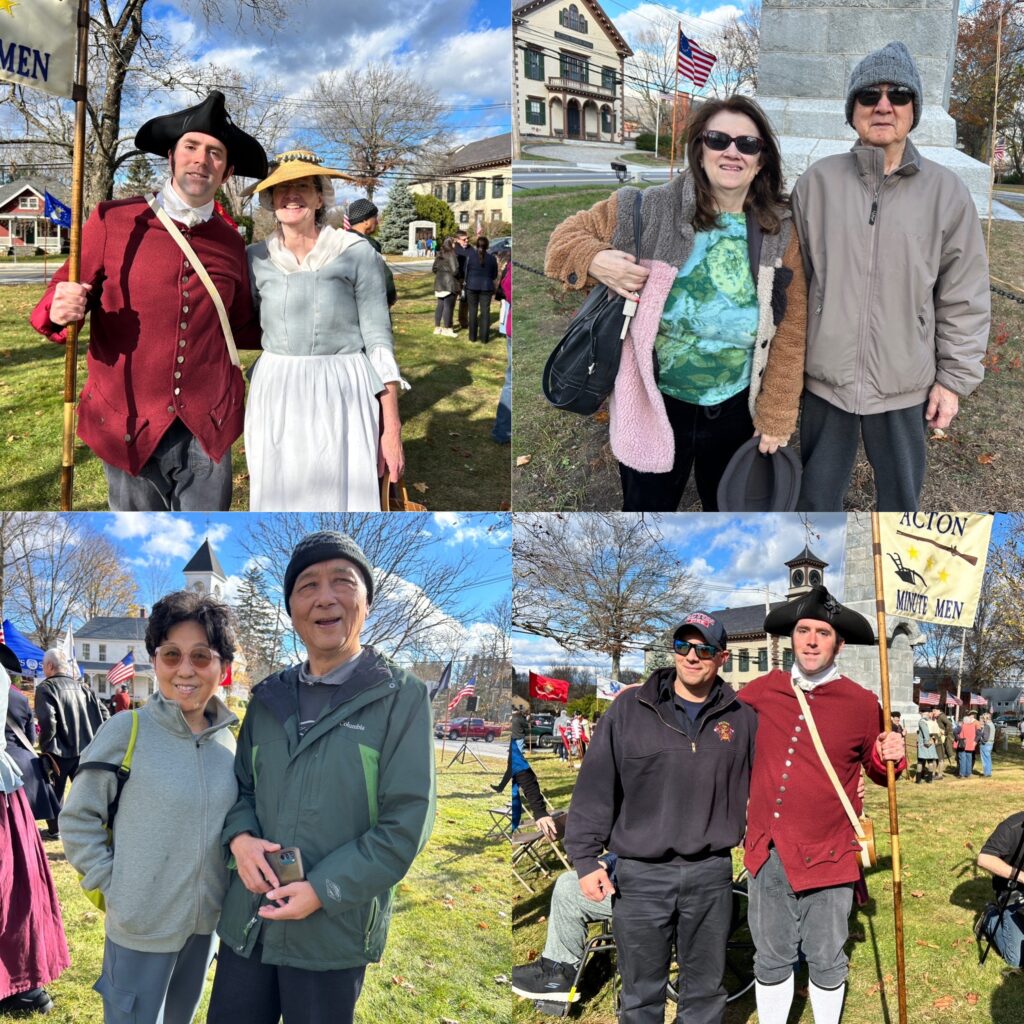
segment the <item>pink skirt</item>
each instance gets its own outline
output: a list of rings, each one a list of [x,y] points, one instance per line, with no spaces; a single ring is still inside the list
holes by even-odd
[[[11,794],[0,793],[0,999],[48,984],[57,978],[70,963],[57,894],[41,839],[23,788]]]

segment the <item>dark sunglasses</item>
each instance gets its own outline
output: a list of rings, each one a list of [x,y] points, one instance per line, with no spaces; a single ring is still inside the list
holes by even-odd
[[[735,143],[737,150],[742,154],[751,156],[756,155],[766,148],[764,141],[756,136],[746,135],[734,137],[723,132],[712,130],[705,130],[701,136],[704,143],[708,148],[714,151],[725,151],[731,144]]]
[[[865,107],[875,107],[880,101],[883,94],[887,94],[890,103],[894,106],[905,106],[913,101],[913,92],[905,87],[898,86],[885,89],[874,87],[861,90],[855,94],[856,102]]]
[[[688,655],[692,649],[701,660],[711,660],[718,652],[718,648],[712,645],[703,643],[696,643],[680,639],[674,639],[673,644],[674,651],[684,657]]]
[[[207,648],[196,648],[186,654],[178,648],[171,645],[162,645],[156,648],[156,653],[164,664],[171,669],[180,665],[184,657],[187,657],[194,669],[206,669],[215,658],[219,659],[220,655]]]

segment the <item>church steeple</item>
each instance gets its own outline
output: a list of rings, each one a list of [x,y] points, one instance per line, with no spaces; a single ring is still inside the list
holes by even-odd
[[[185,567],[184,572],[186,589],[223,599],[226,585],[226,576],[207,538]]]
[[[807,593],[815,586],[824,584],[824,570],[828,564],[819,558],[810,550],[809,546],[805,546],[804,550],[794,558],[784,563],[789,570],[789,588],[787,592],[787,601],[794,598]]]

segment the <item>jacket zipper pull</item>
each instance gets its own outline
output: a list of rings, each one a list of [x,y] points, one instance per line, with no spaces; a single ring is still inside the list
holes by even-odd
[[[693,754],[694,753],[696,753],[696,741],[691,740],[691,745]]]
[[[878,198],[877,193],[873,199],[869,221],[869,225],[873,225],[876,219],[878,204]]]

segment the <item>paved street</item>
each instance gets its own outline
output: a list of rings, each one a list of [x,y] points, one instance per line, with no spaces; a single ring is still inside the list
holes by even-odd
[[[485,760],[487,767],[497,772],[503,770],[508,756],[508,739],[503,741],[499,738],[489,744],[483,741],[471,740],[467,745],[466,761],[473,763],[472,753]],[[461,740],[455,740],[445,739],[444,744],[443,766],[447,766],[461,746]],[[435,747],[438,764],[442,762],[441,750],[442,746],[442,740],[435,740]]]
[[[44,280],[44,264],[31,262],[23,263],[12,262],[0,264],[0,285],[23,284],[43,284],[50,279],[63,263],[56,259],[46,264],[46,276]]]

